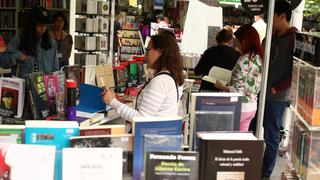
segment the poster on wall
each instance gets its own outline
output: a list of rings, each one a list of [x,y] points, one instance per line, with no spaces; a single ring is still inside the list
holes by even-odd
[[[157,10],[162,10],[164,5],[164,0],[154,0],[154,9]]]

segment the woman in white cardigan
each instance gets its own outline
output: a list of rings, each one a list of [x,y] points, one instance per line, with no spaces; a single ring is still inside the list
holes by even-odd
[[[152,69],[154,73],[154,77],[147,82],[138,95],[135,110],[122,103],[117,100],[113,91],[109,89],[106,89],[103,95],[103,101],[116,110],[119,115],[123,118],[130,121],[133,117],[142,116],[160,116],[177,115],[178,113],[179,100],[182,93],[182,86],[184,82],[183,68],[178,46],[174,37],[164,34],[152,36],[147,48],[146,59],[148,63],[148,67]]]

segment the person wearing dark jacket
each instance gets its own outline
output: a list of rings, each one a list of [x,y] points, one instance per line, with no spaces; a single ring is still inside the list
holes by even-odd
[[[293,56],[295,41],[296,28],[289,26],[292,11],[290,5],[287,1],[279,1],[281,0],[275,2],[273,26],[273,32],[270,56],[270,62],[268,76],[266,98],[263,124],[264,130],[264,139],[266,144],[266,148],[264,154],[262,172],[262,179],[265,180],[270,179],[276,160],[278,150],[280,141],[280,130],[282,123],[283,116],[285,108],[289,106],[292,68],[293,62]]]
[[[216,40],[218,44],[219,45],[211,47],[205,51],[201,57],[201,58],[194,70],[195,74],[204,76],[208,74],[210,70],[213,66],[217,66],[223,68],[231,70],[233,69],[240,55],[240,53],[230,46],[230,44],[233,38],[233,32],[224,28],[217,34],[216,39]],[[200,87],[200,91],[222,91],[216,88],[215,88],[213,84],[209,82],[205,81],[202,81]]]

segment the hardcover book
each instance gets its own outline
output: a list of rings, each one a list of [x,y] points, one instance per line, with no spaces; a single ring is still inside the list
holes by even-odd
[[[71,137],[70,140],[70,145],[71,147],[80,148],[84,148],[105,147],[118,147],[123,149],[123,177],[132,177],[133,163],[133,135],[131,134],[123,134],[119,135],[112,135],[90,136],[79,136]]]
[[[23,125],[0,125],[0,137],[10,137],[15,139],[15,141],[14,143],[18,144],[22,144],[22,140],[23,132],[25,128],[25,126]],[[0,142],[3,143],[1,140]]]
[[[6,164],[6,168],[0,170],[0,175],[3,173],[9,178],[7,179],[16,180],[24,179],[41,180],[54,180],[54,171],[55,155],[56,147],[52,146],[27,145],[25,144],[0,144],[0,158],[0,164]],[[1,162],[1,158],[3,161],[5,162]],[[2,172],[3,170],[6,172]]]
[[[114,180],[122,180],[122,160],[123,162],[122,153],[123,153],[121,148],[63,148],[63,174],[62,179],[65,180],[99,180],[111,179]]]
[[[189,147],[197,150],[198,143],[195,134],[200,131],[232,131],[239,130],[242,99],[241,94],[237,93],[191,93],[190,120],[190,126]]]
[[[25,85],[25,80],[20,78],[9,78],[1,77],[0,80],[0,96],[1,100],[0,107],[0,115],[9,117],[13,117],[18,118],[22,117],[23,110],[24,106],[25,96],[25,90],[26,86]]]
[[[134,149],[133,180],[139,180],[143,179],[144,175],[144,151],[145,153],[144,146],[144,142],[145,136],[146,134],[157,135],[181,135],[182,133],[182,117],[178,116],[170,116],[168,117],[135,117],[132,119],[133,123],[134,145]]]
[[[96,72],[95,74],[95,66],[93,65],[89,66],[91,65],[85,65],[87,66],[82,66],[82,81],[80,82],[87,84],[93,85],[94,86],[96,85],[95,76]]]
[[[102,100],[101,96],[100,95],[103,91],[103,89],[99,87],[81,83],[80,86],[80,98],[79,103],[76,107],[77,111],[79,111],[91,113],[95,113],[106,110],[106,106],[107,106]]]
[[[264,144],[263,140],[258,140],[252,133],[236,132],[199,132],[197,134],[200,139],[199,154],[200,154],[199,173],[199,179],[204,180],[224,180],[228,179],[247,180],[255,180],[261,176],[262,162]]]
[[[57,97],[56,97],[59,91],[59,82],[58,78],[56,74],[46,74],[48,75],[44,75],[44,80],[46,91],[48,98],[50,113],[51,115],[56,114],[57,114],[57,107],[56,105]]]
[[[79,132],[79,127],[77,122],[71,121],[26,121],[25,136],[25,144],[52,145],[56,146],[55,167],[55,180],[61,180],[62,174],[62,149],[69,146],[69,138],[72,136],[78,136]]]
[[[124,134],[125,132],[125,125],[101,125],[99,126],[80,126],[79,130],[80,130],[79,136],[86,136],[103,135],[107,135]]]
[[[198,180],[198,168],[199,164],[198,159],[198,152],[182,152],[184,151],[176,152],[156,152],[152,151],[150,152],[146,152],[145,171],[146,173],[145,180],[162,180],[166,179],[185,180]]]
[[[44,78],[44,74],[41,72],[35,72],[28,75],[27,76],[27,83],[28,89],[27,87],[27,92],[29,96],[30,105],[33,117],[33,119],[39,120],[44,119],[50,115],[48,98],[45,86]]]

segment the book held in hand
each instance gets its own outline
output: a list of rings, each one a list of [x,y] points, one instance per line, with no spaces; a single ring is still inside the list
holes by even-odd
[[[213,66],[210,70],[208,75],[207,76],[203,76],[202,80],[204,80],[215,84],[218,79],[223,85],[227,85],[230,81],[232,73],[230,70],[215,66]]]

